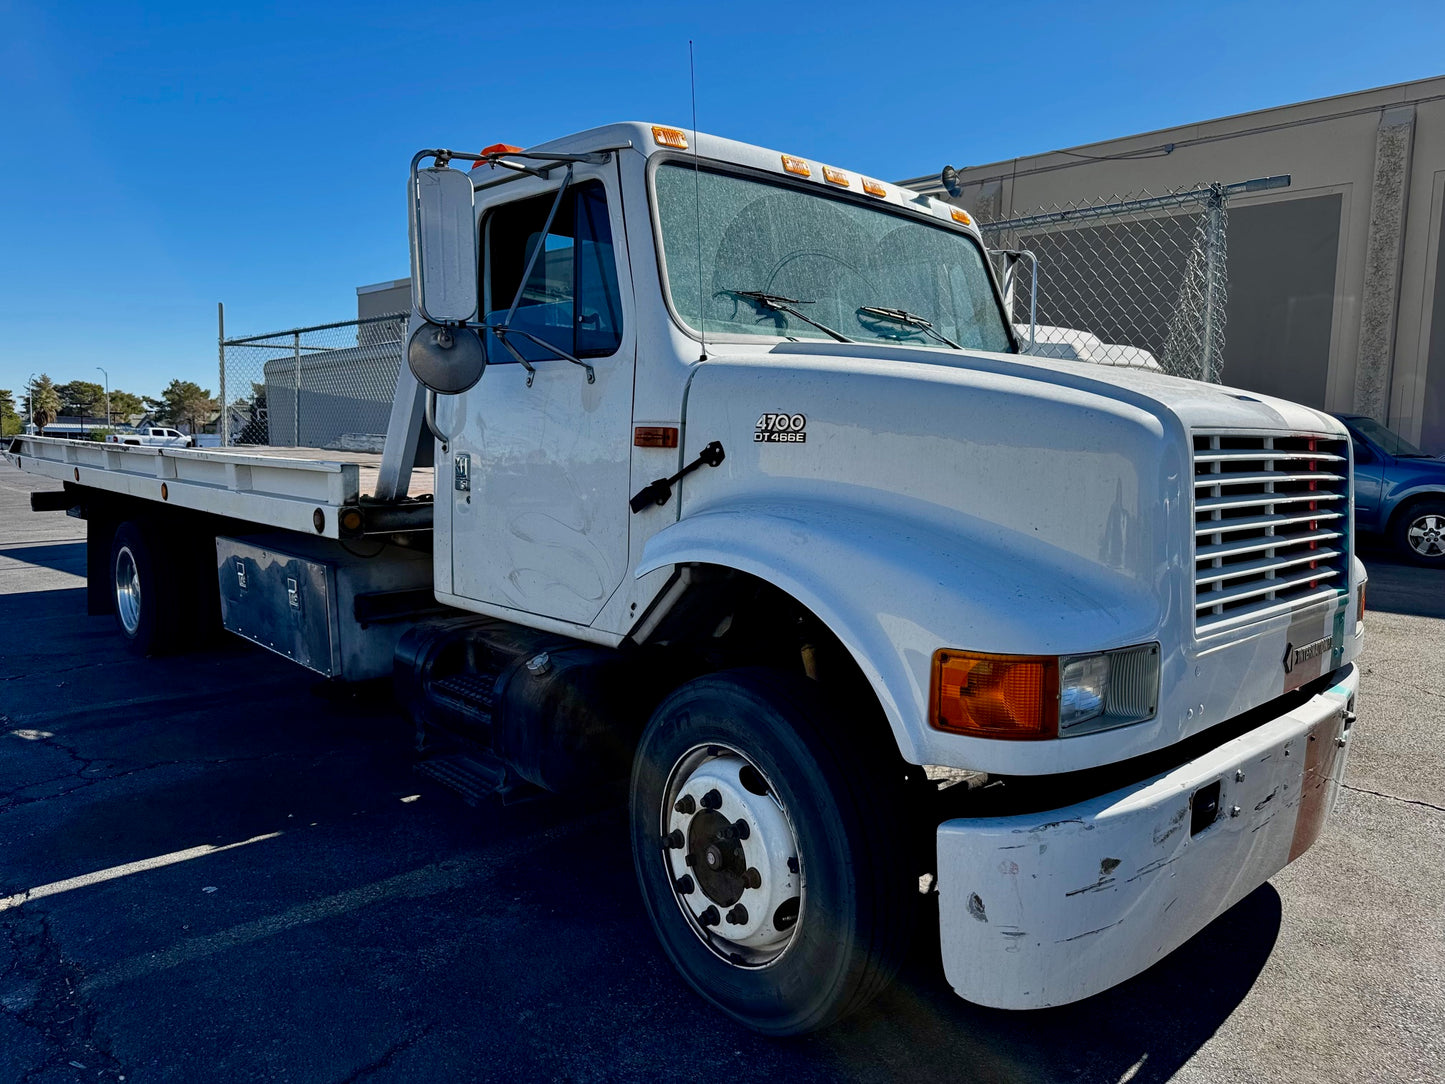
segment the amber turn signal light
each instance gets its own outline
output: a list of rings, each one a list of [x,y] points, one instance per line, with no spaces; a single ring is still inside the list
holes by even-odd
[[[677,448],[679,441],[679,430],[675,427],[647,426],[639,426],[634,429],[634,447],[669,448]]]
[[[1025,740],[1051,739],[1058,736],[1059,689],[1058,658],[1050,657],[1006,655],[939,650],[933,656],[930,690],[930,724],[938,730],[980,737]]]

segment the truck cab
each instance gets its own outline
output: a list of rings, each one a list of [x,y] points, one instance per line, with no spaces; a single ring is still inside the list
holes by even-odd
[[[946,971],[963,996],[989,1004],[1027,1008],[1077,999],[1134,973],[1258,883],[1264,866],[1309,846],[1344,765],[1342,754],[1312,759],[1309,749],[1344,750],[1361,633],[1362,567],[1353,555],[1349,436],[1334,418],[1295,404],[1164,375],[1023,356],[969,212],[832,165],[675,129],[637,124],[598,129],[509,158],[505,150],[475,160],[470,213],[480,276],[456,330],[474,329],[487,360],[486,375],[460,394],[435,396],[433,419],[453,484],[436,508],[438,598],[450,605],[611,646],[647,640],[717,580],[768,593],[781,625],[801,625],[858,713],[826,724],[851,734],[871,714],[907,774],[977,773],[1016,794],[988,819],[973,811],[938,826],[935,843]],[[664,930],[677,909],[717,956],[738,950],[709,893],[678,895],[690,876],[659,841],[696,824],[695,814],[636,843],[640,868],[655,849],[668,877],[639,876],[670,953],[688,973],[688,954]],[[1206,867],[1232,849],[1251,866],[1247,879],[1204,887]],[[1275,798],[1290,812],[1263,860],[1251,848]],[[1227,777],[1196,764],[1188,752],[1221,744],[1239,761]],[[427,279],[429,230],[416,223],[418,298],[443,294]],[[1262,768],[1275,756],[1312,760],[1304,775]],[[1193,885],[1187,920],[1168,919],[1181,884]],[[1077,781],[1092,779],[1084,806],[1059,809]],[[641,504],[624,499],[677,476]],[[1140,789],[1106,793],[1119,778]]]

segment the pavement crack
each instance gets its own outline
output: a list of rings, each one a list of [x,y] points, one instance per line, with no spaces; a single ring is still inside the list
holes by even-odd
[[[1435,804],[1421,800],[1407,798],[1395,795],[1341,783],[1340,788],[1358,793],[1387,799],[1410,805],[1418,806],[1440,812],[1445,814],[1445,806]]]
[[[48,669],[40,677],[47,680],[52,677],[65,674],[102,667],[111,664],[107,661],[87,663],[56,669]],[[38,679],[36,674],[15,674],[0,677],[0,682],[13,682]]]
[[[25,981],[24,999],[9,1010],[17,1021],[36,1036],[44,1050],[43,1060],[31,1066],[21,1080],[25,1082],[74,1075],[68,1071],[81,1064],[100,1077],[118,1077],[127,1070],[109,1051],[109,1043],[96,1040],[96,1016],[80,991],[85,976],[75,964],[64,957],[45,913],[32,911],[24,914],[13,913],[3,922],[14,959],[6,974]]]
[[[0,815],[20,807],[63,799],[101,783],[106,783],[161,769],[178,767],[201,768],[232,764],[250,764],[292,755],[286,751],[274,751],[246,756],[162,760],[118,770],[87,775],[96,764],[114,764],[105,758],[87,758],[52,737],[41,740],[68,754],[79,766],[75,772],[75,784],[45,794],[30,796],[17,793],[0,802]],[[23,789],[58,783],[64,776],[58,776],[51,779],[38,781]]]
[[[396,1057],[425,1039],[436,1028],[436,1022],[432,1022],[413,1035],[398,1040],[385,1050],[379,1057],[356,1070],[342,1080],[340,1084],[354,1084],[373,1074],[389,1068]]]

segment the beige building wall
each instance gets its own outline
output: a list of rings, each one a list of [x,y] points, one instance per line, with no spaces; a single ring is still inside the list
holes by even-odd
[[[964,192],[956,201],[989,221],[1026,214],[1046,205],[1219,181],[1225,183],[1288,174],[1289,188],[1237,195],[1229,201],[1230,323],[1226,333],[1225,381],[1248,389],[1283,394],[1338,412],[1371,413],[1429,450],[1445,454],[1445,281],[1442,277],[1442,205],[1445,201],[1445,81],[1442,77],[1173,128],[1060,151],[958,169]],[[1293,275],[1310,280],[1296,297],[1275,280]],[[937,176],[901,182],[941,196]],[[1267,355],[1271,350],[1295,352],[1281,364]],[[1261,292],[1249,297],[1250,282]]]

